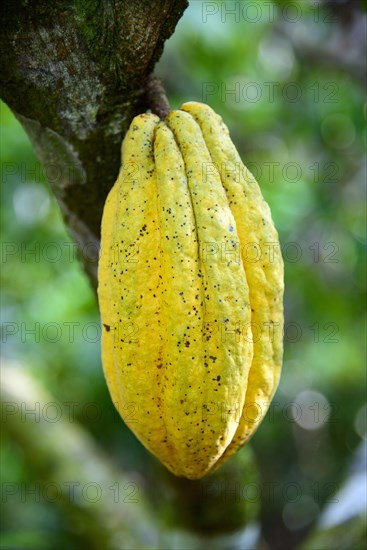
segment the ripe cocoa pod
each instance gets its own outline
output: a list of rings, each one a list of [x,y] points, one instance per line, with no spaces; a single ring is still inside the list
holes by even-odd
[[[243,164],[223,122],[207,105],[191,102],[172,112],[162,122],[154,114],[141,114],[134,119],[123,141],[120,174],[106,201],[102,223],[98,292],[102,322],[102,360],[107,383],[114,403],[125,422],[145,446],[175,475],[198,479],[210,473],[248,441],[264,417],[279,380],[282,358],[283,312],[283,264],[277,235],[268,207],[254,178]]]

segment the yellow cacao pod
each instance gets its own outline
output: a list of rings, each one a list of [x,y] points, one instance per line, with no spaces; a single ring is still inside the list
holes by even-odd
[[[107,199],[103,215],[98,289],[102,324],[102,360],[107,383],[114,403],[125,422],[148,450],[176,475],[192,479],[201,478],[215,469],[247,442],[263,419],[278,383],[282,359],[283,313],[283,264],[277,235],[269,209],[254,178],[244,165],[220,117],[207,105],[190,102],[173,111],[162,121],[153,114],[141,114],[134,119],[123,141],[121,171]]]

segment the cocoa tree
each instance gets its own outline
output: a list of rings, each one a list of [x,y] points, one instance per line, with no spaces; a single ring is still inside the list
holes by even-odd
[[[160,2],[112,0],[56,1],[51,4],[45,0],[4,0],[1,21],[3,32],[1,38],[1,97],[9,106],[26,131],[42,164],[53,173],[50,183],[61,209],[67,228],[78,244],[85,270],[94,288],[97,283],[96,279],[101,218],[105,199],[116,178],[119,169],[121,141],[133,117],[152,107],[158,114],[165,109],[164,93],[151,75],[162,52],[165,40],[170,36],[188,4],[187,0],[164,0]],[[207,535],[221,547],[228,545],[232,535],[252,521],[257,515],[257,504],[249,508],[236,499],[228,500],[225,496],[229,482],[235,484],[246,473],[251,481],[256,478],[256,470],[250,450],[246,450],[218,471],[210,483],[177,479],[154,462],[154,476],[148,472],[147,476],[150,486],[147,491],[154,501],[154,492],[170,495],[163,502],[163,508],[173,524],[199,535],[194,545],[207,547]],[[30,431],[15,415],[7,425],[10,434],[24,446],[30,454],[41,457],[35,464],[35,472],[47,481],[49,473],[42,467],[52,458],[62,475],[64,470],[65,448],[47,431],[47,445],[41,442],[39,427],[36,423]],[[112,513],[110,508],[97,510],[96,534],[87,540],[89,545],[103,542],[109,547],[115,531],[103,535],[98,525],[102,523],[104,515],[113,513],[124,523],[125,512],[116,505]],[[91,453],[87,443],[66,425],[60,427],[70,444],[86,462]],[[5,381],[2,398],[16,403],[23,398],[16,385]],[[138,544],[147,543],[138,527],[125,525],[122,531]],[[146,520],[146,512],[143,506],[140,512],[142,525],[154,526]],[[42,402],[42,388],[36,386],[33,398]],[[75,475],[83,479],[83,471],[75,465]],[[3,375],[11,377],[11,369]],[[107,473],[110,466],[104,462]]]

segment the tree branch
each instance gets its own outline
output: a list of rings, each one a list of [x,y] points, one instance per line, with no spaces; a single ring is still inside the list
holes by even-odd
[[[79,246],[87,272],[95,286],[99,243],[101,215],[106,197],[118,174],[121,141],[133,117],[149,108],[146,92],[147,80],[162,52],[165,40],[170,36],[187,5],[187,0],[163,0],[157,3],[146,0],[135,0],[128,2],[121,0],[57,0],[51,3],[44,0],[4,0],[1,18],[3,31],[0,41],[2,54],[0,95],[13,111],[27,132],[46,171],[53,174],[51,185],[60,205],[66,224]],[[91,249],[95,250],[95,256],[91,259]]]

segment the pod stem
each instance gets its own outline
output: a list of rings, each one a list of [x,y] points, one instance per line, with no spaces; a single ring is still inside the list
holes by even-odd
[[[146,93],[148,101],[149,106],[154,114],[156,114],[162,120],[166,117],[171,110],[162,81],[158,77],[152,73],[148,78],[146,88]]]

